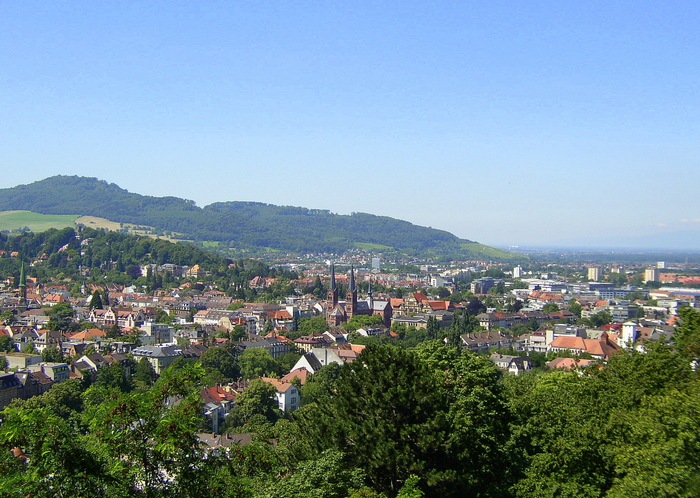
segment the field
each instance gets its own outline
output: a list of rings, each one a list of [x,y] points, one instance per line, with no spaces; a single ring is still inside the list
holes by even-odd
[[[26,211],[14,210],[16,211],[0,211],[0,231],[19,232],[28,229],[33,232],[42,232],[52,228],[59,229],[70,227],[75,227],[79,224],[96,229],[104,229],[114,231],[125,230],[130,234],[146,236],[174,241],[179,240],[172,237],[180,234],[157,234],[152,227],[139,226],[132,224],[115,222],[102,218],[90,216],[68,215],[47,215]]]
[[[354,245],[359,249],[369,251],[375,250],[379,251],[384,250],[388,250],[393,249],[389,246],[373,243],[355,242]]]
[[[106,219],[92,216],[81,216],[75,220],[76,224],[81,224],[87,227],[98,229],[102,228],[108,230],[114,231],[125,230],[130,234],[135,235],[142,235],[154,238],[163,239],[175,242],[182,239],[176,237],[181,234],[172,233],[167,235],[155,233],[154,228],[149,226],[140,226],[135,224],[114,222]]]
[[[18,231],[24,229],[25,227],[34,232],[41,232],[53,228],[60,229],[74,226],[78,215],[46,215],[30,212],[32,211],[2,211],[0,214],[0,230],[5,231]]]
[[[469,251],[476,256],[484,258],[505,259],[512,258],[515,254],[475,242],[470,242],[461,244],[462,248]]]

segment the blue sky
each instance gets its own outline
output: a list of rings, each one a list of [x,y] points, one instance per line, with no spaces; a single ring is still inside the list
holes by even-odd
[[[628,237],[661,246],[700,247],[700,2],[695,1],[313,2],[150,2],[0,1],[0,188],[29,183],[57,174],[98,177],[140,194],[185,197],[202,206],[216,201],[244,200],[327,209],[342,214],[359,211],[399,218],[488,244],[511,245],[583,244],[616,246]]]

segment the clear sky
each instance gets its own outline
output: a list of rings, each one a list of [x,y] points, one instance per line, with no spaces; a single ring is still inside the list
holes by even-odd
[[[488,244],[535,245],[566,243],[614,244],[623,237],[639,235],[663,245],[700,247],[700,3],[696,1],[352,1],[226,1],[0,1],[0,188],[29,183],[57,174],[97,177],[139,194],[186,197],[203,206],[216,201],[243,200],[326,209],[341,214],[359,211],[399,218]]]

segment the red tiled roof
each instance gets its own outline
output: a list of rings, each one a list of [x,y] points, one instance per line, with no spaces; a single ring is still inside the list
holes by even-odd
[[[306,384],[307,378],[310,373],[305,367],[302,367],[297,369],[293,370],[284,376],[280,380],[283,382],[291,383],[294,378],[298,378],[302,385]]]
[[[562,358],[556,358],[546,364],[550,368],[556,368],[569,370],[580,367],[586,367],[590,365],[595,361],[586,359]]]
[[[576,336],[559,336],[554,339],[551,344],[551,348],[556,348],[574,350],[585,351],[586,347],[583,338]]]

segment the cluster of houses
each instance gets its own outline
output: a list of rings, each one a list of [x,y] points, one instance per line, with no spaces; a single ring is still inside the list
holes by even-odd
[[[348,343],[348,336],[339,326],[358,315],[379,315],[383,325],[358,329],[357,333],[366,336],[392,335],[391,328],[398,323],[424,329],[432,317],[443,327],[448,327],[462,305],[443,299],[430,299],[424,291],[409,292],[400,298],[373,294],[370,287],[365,299],[359,297],[353,267],[348,276],[337,276],[331,264],[330,287],[324,301],[310,295],[289,297],[283,304],[239,303],[217,289],[191,293],[187,283],[174,290],[145,295],[133,288],[112,285],[98,289],[110,297],[104,308],[91,308],[88,299],[71,299],[67,287],[60,285],[40,286],[30,279],[26,280],[24,293],[0,292],[1,309],[16,309],[15,322],[0,328],[0,335],[10,338],[16,351],[3,355],[6,371],[0,374],[0,409],[16,398],[26,398],[45,392],[54,382],[94,375],[100,368],[118,362],[128,366],[130,357],[137,361],[146,357],[158,374],[180,357],[197,358],[210,346],[233,339],[218,337],[218,332],[244,331],[244,337],[236,342],[240,348],[265,348],[276,359],[291,351],[301,352],[302,356],[292,370],[280,379],[262,378],[275,387],[277,406],[285,412],[300,407],[300,388],[309,376],[327,364],[353,362],[363,347]],[[591,361],[606,360],[619,349],[642,346],[646,340],[669,340],[673,333],[672,318],[682,304],[698,305],[698,293],[686,290],[649,290],[647,297],[655,301],[654,306],[624,300],[631,290],[595,283],[570,284],[551,280],[524,280],[529,287],[509,291],[509,296],[526,304],[517,311],[488,310],[476,316],[481,330],[459,336],[462,347],[477,352],[510,349],[518,352],[563,353],[592,359],[558,358],[549,364],[553,368],[579,368]],[[244,385],[237,384],[229,386],[211,386],[202,391],[204,412],[211,420],[215,432],[232,408]],[[69,303],[76,312],[76,320],[89,322],[95,326],[71,334],[46,330],[50,308],[62,302]],[[615,322],[599,329],[572,326],[577,316],[567,308],[572,300],[577,300],[584,318],[607,310]],[[329,329],[323,334],[287,339],[285,335],[294,330],[299,318],[324,317]],[[533,367],[527,356],[492,353],[490,358],[498,368],[516,375]],[[47,347],[56,347],[73,360],[65,363],[42,362],[40,353]],[[472,282],[473,291],[485,294],[503,281],[483,278]],[[198,267],[187,269],[172,267],[173,274],[200,275]],[[257,276],[250,285],[264,288],[275,282]],[[519,335],[522,325],[543,324],[539,329]],[[156,323],[156,318],[164,312],[170,317],[171,324]],[[348,287],[345,296],[340,296],[336,278]],[[119,329],[119,336],[108,338],[108,330]],[[98,288],[87,288],[83,295],[89,295]]]

